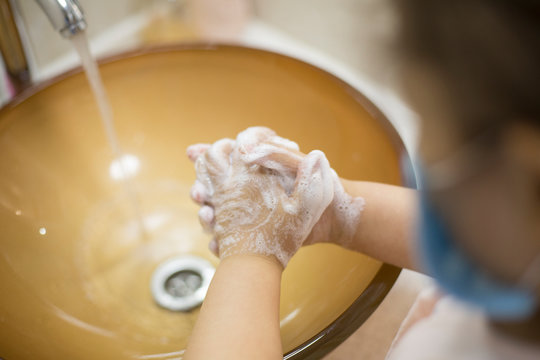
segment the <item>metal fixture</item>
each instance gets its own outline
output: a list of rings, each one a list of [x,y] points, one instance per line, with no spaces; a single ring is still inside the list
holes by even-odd
[[[153,297],[157,304],[164,308],[174,311],[188,311],[200,305],[203,301],[215,271],[214,267],[207,261],[201,258],[194,256],[180,256],[171,259],[163,263],[157,267],[152,277],[150,286]]]
[[[36,0],[48,17],[55,30],[59,31],[64,37],[70,37],[86,29],[86,24],[83,11],[77,0]]]
[[[21,20],[17,11],[17,7],[14,0],[0,0],[0,52],[10,81],[13,86],[15,93],[19,93],[31,84],[31,80],[27,49],[23,44],[24,36],[20,36],[24,31]],[[56,30],[65,37],[70,37],[86,29],[86,24],[83,11],[77,0],[35,0],[47,15],[55,30]]]

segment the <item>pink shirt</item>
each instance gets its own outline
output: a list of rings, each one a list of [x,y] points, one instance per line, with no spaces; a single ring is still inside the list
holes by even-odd
[[[432,288],[421,293],[406,318],[385,360],[520,360],[540,360],[540,348],[525,344],[496,333],[490,328],[487,318],[480,312],[464,304],[449,296],[440,296]]]

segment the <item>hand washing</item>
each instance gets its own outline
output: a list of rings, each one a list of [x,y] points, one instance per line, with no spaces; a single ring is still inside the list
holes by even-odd
[[[0,303],[0,357],[7,359],[137,359],[158,358],[215,359],[321,359],[358,328],[354,340],[364,342],[359,351],[386,351],[392,339],[372,350],[372,336],[390,336],[397,330],[385,326],[385,334],[372,331],[381,317],[399,308],[389,301],[371,318],[404,267],[432,275],[438,286],[436,293],[418,298],[386,357],[390,360],[447,358],[514,359],[540,358],[538,158],[540,151],[538,92],[538,7],[529,1],[430,2],[413,0],[398,3],[400,51],[395,53],[404,90],[423,124],[416,173],[400,138],[384,114],[358,91],[324,70],[278,53],[236,46],[180,45],[127,54],[102,62],[100,69],[115,115],[116,130],[103,131],[100,114],[80,68],[29,90],[0,110],[0,282],[4,288]],[[191,162],[180,154],[194,141],[203,142],[187,149]],[[235,132],[257,123],[268,127],[249,128],[235,136]],[[421,175],[423,189],[413,191]]]
[[[202,206],[199,215],[202,226],[216,236],[209,246],[223,258],[234,254],[249,253],[273,256],[285,267],[289,259],[304,243],[311,244],[318,242],[349,242],[359,220],[364,204],[363,198],[352,198],[345,193],[337,175],[329,166],[328,161],[321,151],[313,151],[305,156],[299,152],[296,144],[278,136],[268,128],[250,128],[239,134],[236,141],[228,139],[219,140],[212,145],[193,145],[187,151],[197,170],[197,180],[191,191],[192,199]],[[340,236],[334,236],[338,228]]]
[[[402,80],[411,102],[423,120],[421,147],[423,188],[420,192],[374,182],[344,180],[331,170],[322,153],[312,152],[304,157],[296,143],[280,138],[269,129],[251,128],[240,134],[235,141],[191,148],[188,152],[195,161],[199,184],[194,186],[193,198],[205,207],[200,222],[217,236],[210,247],[225,259],[227,274],[235,278],[250,269],[262,270],[255,262],[246,267],[243,257],[230,256],[228,245],[241,239],[251,243],[263,242],[265,252],[255,251],[256,246],[244,246],[254,254],[272,254],[285,267],[289,257],[302,245],[328,241],[395,265],[424,272],[434,278],[443,295],[423,295],[412,309],[387,356],[391,360],[418,359],[538,359],[540,355],[540,257],[539,227],[540,141],[538,98],[538,66],[538,4],[518,1],[435,2],[407,1],[398,5],[402,28],[399,41],[403,59]],[[257,344],[263,342],[272,349],[280,347],[275,322],[260,323],[251,317],[255,324],[247,342],[236,341],[234,336],[224,336],[221,359],[245,358],[278,359],[281,355],[271,351],[257,352]],[[228,290],[222,284],[236,281],[222,276],[215,282],[217,290],[209,293],[209,299],[244,292],[240,304],[264,313],[276,315],[275,301],[256,306],[265,297],[275,300],[279,290],[279,271],[267,271],[264,293],[258,293],[254,283],[247,281]],[[201,346],[225,331],[217,320],[231,309],[212,300],[202,308],[203,317],[197,325],[186,354],[188,360],[214,358],[212,350],[202,350]],[[247,221],[236,228],[234,241],[222,236],[222,217]],[[233,187],[221,188],[217,179],[210,180],[217,158],[221,164],[222,182],[232,181]],[[247,336],[246,320],[242,314],[235,314],[242,319],[230,332]],[[303,196],[304,200],[289,206],[291,194],[296,201],[304,183],[314,191]],[[264,217],[246,216],[259,213],[258,207],[272,209],[278,203],[282,212],[267,211]],[[271,248],[283,249],[291,234],[296,234],[286,253],[266,251]],[[241,175],[253,170],[258,176],[240,181]],[[238,200],[248,199],[244,206],[235,206]],[[244,173],[232,170],[241,163]],[[273,223],[277,225],[267,232],[266,226]],[[222,197],[226,191],[232,198]],[[284,214],[295,216],[296,221]]]

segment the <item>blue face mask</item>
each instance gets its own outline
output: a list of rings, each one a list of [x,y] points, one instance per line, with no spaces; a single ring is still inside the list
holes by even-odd
[[[482,310],[491,318],[502,320],[517,320],[531,316],[536,309],[537,303],[532,290],[528,291],[523,287],[507,285],[491,277],[470,261],[456,246],[452,239],[449,231],[445,226],[443,221],[432,206],[426,193],[422,192],[420,203],[420,237],[419,244],[421,259],[428,274],[434,277],[440,286],[448,293]],[[534,282],[537,282],[540,275],[537,268],[540,258],[539,256],[525,275],[534,275]]]

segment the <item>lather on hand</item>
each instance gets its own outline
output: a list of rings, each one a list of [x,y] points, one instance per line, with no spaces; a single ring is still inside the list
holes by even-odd
[[[319,151],[314,151],[304,157],[297,157],[297,169],[289,171],[285,174],[274,168],[262,166],[253,161],[246,161],[246,157],[255,150],[254,146],[269,138],[273,132],[264,128],[251,128],[239,134],[236,140],[224,139],[210,145],[194,145],[188,149],[188,156],[194,161],[198,179],[192,190],[193,199],[203,205],[199,213],[202,225],[214,234],[214,249],[222,259],[226,257],[241,254],[251,254],[268,257],[278,261],[284,268],[292,256],[302,245],[325,210],[332,201],[334,194],[334,175],[324,154]],[[279,146],[293,150],[296,144],[282,139]]]
[[[347,194],[336,172],[332,169],[334,189],[333,201],[326,209],[321,217],[304,243],[306,245],[323,242],[331,242],[346,247],[351,246],[365,202],[362,197],[353,197]],[[255,139],[244,146],[242,159],[248,164],[255,164],[274,170],[288,178],[294,177],[301,161],[306,155],[300,151],[297,144],[289,140],[277,136],[275,132],[267,128],[261,127],[247,129],[258,134],[251,139]]]

